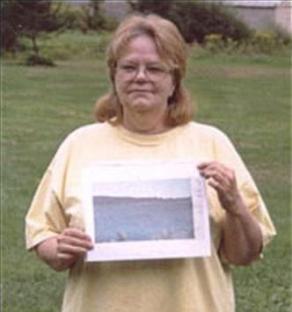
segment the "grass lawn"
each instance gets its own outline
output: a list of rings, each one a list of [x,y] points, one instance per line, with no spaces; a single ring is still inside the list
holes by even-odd
[[[93,121],[91,113],[96,98],[106,92],[108,85],[103,56],[97,53],[96,58],[79,58],[59,61],[56,68],[32,68],[21,66],[12,61],[5,61],[2,65],[2,141],[2,227],[1,231],[2,251],[3,311],[16,312],[50,312],[59,311],[66,273],[55,273],[35,258],[34,254],[25,251],[24,242],[24,217],[35,189],[48,163],[62,139],[74,128]],[[191,90],[198,107],[197,120],[218,126],[229,134],[252,173],[260,189],[269,209],[278,231],[278,236],[267,249],[263,260],[249,267],[235,269],[235,277],[237,304],[237,312],[291,312],[291,227],[290,194],[291,184],[289,168],[290,162],[290,103],[291,99],[289,70],[290,64],[288,56],[258,57],[223,56],[201,55],[191,59],[186,83]]]

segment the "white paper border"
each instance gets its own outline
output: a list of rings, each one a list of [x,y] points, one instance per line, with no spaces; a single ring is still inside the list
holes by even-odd
[[[198,172],[196,162],[185,161],[159,162],[102,162],[84,170],[82,177],[83,195],[83,200],[82,204],[83,208],[86,232],[94,241],[95,234],[94,227],[94,217],[93,196],[95,196],[94,183],[99,182],[106,183],[124,181],[151,180],[183,178],[191,178],[191,193],[193,204],[193,225],[195,237],[191,239],[175,239],[143,241],[127,241],[121,242],[99,243],[94,243],[94,249],[88,252],[86,257],[86,261],[111,261],[128,260],[151,259],[174,258],[205,257],[210,255],[210,234],[209,217],[207,201],[204,181]]]

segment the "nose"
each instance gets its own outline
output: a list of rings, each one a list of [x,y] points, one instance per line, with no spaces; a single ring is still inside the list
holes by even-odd
[[[139,81],[143,81],[148,79],[147,78],[146,68],[142,66],[141,65],[138,69],[137,67],[137,71],[135,79]]]

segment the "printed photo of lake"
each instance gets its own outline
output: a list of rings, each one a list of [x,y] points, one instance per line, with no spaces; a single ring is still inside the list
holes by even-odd
[[[107,184],[102,184],[103,195],[97,195],[93,197],[95,236],[95,243],[110,242],[138,241],[194,238],[192,203],[190,184],[190,179],[168,179],[166,180],[130,181]],[[115,190],[110,197],[110,189]]]

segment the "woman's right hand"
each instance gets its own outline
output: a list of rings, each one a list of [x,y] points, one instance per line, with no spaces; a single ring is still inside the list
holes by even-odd
[[[85,256],[86,252],[93,248],[93,245],[90,237],[82,231],[78,229],[74,228],[66,228],[62,233],[58,235],[48,239],[38,245],[36,249],[38,256],[46,262],[50,266],[57,271],[65,270],[73,266],[76,262],[76,261]]]

